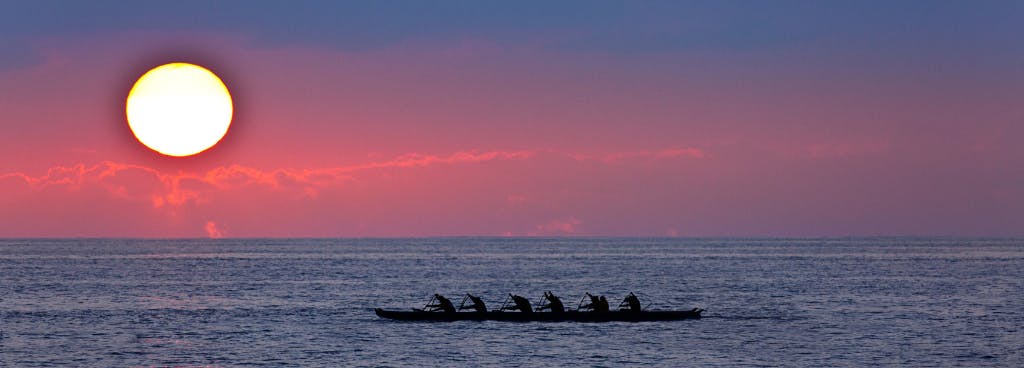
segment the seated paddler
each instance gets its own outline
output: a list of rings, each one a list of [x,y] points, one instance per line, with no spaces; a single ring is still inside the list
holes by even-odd
[[[514,304],[509,310],[517,310],[524,313],[532,313],[533,309],[528,299],[524,297],[516,295],[509,293],[510,296]]]
[[[589,298],[590,302],[586,304],[581,305],[578,309],[585,309],[594,310],[595,306],[597,306],[600,302],[600,301],[599,297],[593,295],[588,292],[585,293],[585,298]]]
[[[606,298],[603,295],[599,297],[599,304],[594,307],[594,311],[597,312],[609,312],[610,308],[609,303]]]
[[[590,303],[584,305],[579,308],[584,309],[589,309],[594,312],[608,312],[610,308],[606,298],[603,296],[595,296],[587,292],[585,296],[590,298]]]
[[[564,313],[565,309],[563,304],[559,298],[549,291],[544,293],[544,298],[546,299],[547,303],[539,307],[537,311],[542,311],[548,309],[554,313]]]
[[[427,304],[428,311],[435,312],[440,311],[446,313],[455,313],[456,309],[451,301],[439,294],[434,295],[435,304]]]
[[[482,313],[487,312],[486,306],[482,299],[478,297],[471,294],[467,293],[467,298],[471,301],[472,305],[466,305],[460,306],[459,310],[468,309],[472,309],[478,312]]]
[[[641,304],[638,298],[635,294],[631,292],[623,300],[619,307],[621,311],[641,312],[642,308]]]

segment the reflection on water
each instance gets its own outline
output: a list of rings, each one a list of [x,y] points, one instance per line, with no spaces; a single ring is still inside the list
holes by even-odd
[[[273,366],[545,365],[794,365],[920,365],[1021,366],[1024,327],[1024,241],[1009,239],[549,239],[453,238],[445,239],[270,240],[0,240],[0,366],[163,366],[190,367]],[[538,300],[549,289],[572,306],[585,291],[607,295],[613,303],[632,290],[654,309],[707,308],[703,320],[663,323],[509,323],[493,322],[405,323],[377,319],[372,307],[405,308],[422,306],[435,291],[457,300],[467,291],[482,296],[489,305],[497,307],[510,291]]]

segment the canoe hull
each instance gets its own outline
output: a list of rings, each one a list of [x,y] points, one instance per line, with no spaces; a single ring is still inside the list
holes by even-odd
[[[437,322],[468,321],[540,322],[633,322],[656,321],[669,321],[693,319],[699,319],[702,310],[698,309],[687,311],[648,311],[638,312],[622,311],[600,312],[580,312],[570,311],[562,313],[541,312],[531,313],[490,311],[484,313],[474,312],[447,313],[419,311],[399,311],[376,308],[375,313],[380,317],[388,319],[404,321]]]

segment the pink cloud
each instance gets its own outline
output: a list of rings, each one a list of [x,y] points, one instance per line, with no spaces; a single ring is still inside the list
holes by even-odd
[[[585,222],[573,216],[561,219],[555,219],[543,224],[537,225],[534,232],[527,234],[533,236],[544,235],[567,235],[578,234],[580,231],[580,226]]]
[[[273,190],[286,191],[312,197],[321,189],[342,184],[352,179],[353,174],[362,171],[391,168],[408,168],[469,163],[478,163],[497,160],[521,160],[531,158],[534,152],[524,151],[503,152],[499,151],[482,152],[468,151],[444,156],[420,154],[406,154],[390,160],[340,167],[309,169],[285,169],[265,170],[239,165],[231,165],[214,168],[203,173],[165,173],[145,166],[104,161],[90,166],[84,164],[51,167],[44,175],[32,176],[18,172],[0,174],[0,179],[11,179],[25,183],[34,190],[58,186],[74,190],[86,185],[98,186],[119,197],[150,202],[154,208],[169,206],[179,206],[189,203],[202,203],[204,193],[230,190],[247,187],[262,187]]]
[[[0,234],[15,236],[255,236],[596,235],[680,235],[675,229],[685,229],[685,235],[736,235],[743,228],[742,235],[788,235],[810,228],[824,235],[851,234],[866,228],[875,233],[899,233],[906,225],[893,225],[893,219],[914,218],[921,228],[972,217],[976,202],[1000,211],[996,217],[1010,224],[1021,203],[1012,184],[963,193],[960,186],[925,181],[912,170],[883,182],[877,181],[878,165],[894,163],[869,160],[851,165],[831,165],[827,156],[808,161],[808,156],[758,155],[753,166],[747,157],[725,148],[685,166],[675,163],[700,156],[689,149],[657,149],[580,155],[556,150],[466,151],[443,154],[405,154],[358,163],[317,168],[266,169],[228,163],[195,173],[106,161],[90,165],[55,166],[37,175],[21,172],[0,173]],[[970,229],[986,229],[992,221],[978,221]],[[957,195],[972,199],[968,202],[942,201]],[[931,216],[919,216],[918,208],[933,208]],[[998,190],[1003,195],[989,199],[987,192]],[[795,159],[805,166],[786,166]],[[750,175],[756,176],[758,185],[751,185]],[[223,223],[231,223],[228,235]]]
[[[191,203],[204,204],[207,193],[250,187],[259,187],[271,190],[288,192],[307,197],[315,197],[322,189],[341,185],[352,180],[357,173],[390,168],[415,168],[439,165],[471,164],[493,161],[525,160],[534,158],[539,151],[525,151],[470,151],[456,152],[446,156],[416,153],[406,154],[387,160],[346,166],[310,169],[283,169],[265,170],[236,164],[218,167],[199,173],[187,172],[167,173],[141,165],[105,161],[90,166],[83,164],[51,167],[44,175],[32,176],[19,172],[0,174],[0,179],[11,179],[24,182],[34,190],[50,187],[65,187],[72,191],[87,185],[101,187],[113,195],[127,199],[148,202],[153,208],[176,207]],[[614,163],[629,159],[659,159],[681,157],[704,158],[704,154],[699,149],[685,148],[653,151],[620,152],[594,156],[584,156],[577,154],[564,154],[569,157],[588,160],[596,158],[605,163]],[[512,206],[521,206],[528,199],[523,195],[507,195],[507,203]]]
[[[523,205],[528,199],[525,195],[509,194],[506,198],[507,204],[512,207],[518,207]]]
[[[223,238],[225,235],[223,231],[219,229],[218,225],[213,221],[207,221],[205,226],[205,230],[209,238],[216,239]]]
[[[569,156],[579,161],[597,160],[606,163],[620,163],[627,160],[648,159],[656,159],[654,160],[680,158],[703,159],[708,157],[708,154],[699,148],[691,147],[681,147],[679,148],[672,148],[650,151],[652,150],[616,152],[596,155],[578,154],[572,154]]]
[[[865,155],[880,154],[889,151],[891,147],[891,139],[887,138],[876,138],[856,141],[840,142],[819,143],[803,146],[800,153],[804,156],[816,159],[827,158],[838,158]]]

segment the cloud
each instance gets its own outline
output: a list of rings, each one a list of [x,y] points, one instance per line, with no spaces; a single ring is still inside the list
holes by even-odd
[[[460,234],[469,230],[498,235],[506,231],[528,235],[557,235],[582,234],[583,221],[576,217],[563,217],[551,212],[574,207],[590,193],[601,193],[594,175],[619,175],[610,166],[635,165],[662,173],[648,164],[681,157],[692,157],[692,151],[668,149],[594,155],[595,159],[586,163],[572,159],[580,155],[546,149],[524,150],[460,151],[447,154],[409,153],[350,165],[313,168],[285,168],[267,169],[235,164],[218,166],[202,171],[170,171],[137,164],[107,161],[91,164],[58,165],[36,174],[20,172],[0,173],[0,204],[24,210],[0,218],[8,223],[0,231],[18,235],[59,234],[102,236],[123,234],[173,236],[227,236],[222,221],[230,221],[232,236],[276,234],[302,235],[306,229],[317,229],[315,234],[390,234],[400,229],[410,234]],[[81,227],[63,230],[52,218],[80,218]],[[566,190],[580,189],[581,196],[562,197]],[[620,162],[604,161],[603,157],[631,157]],[[474,225],[452,220],[462,216],[473,219]],[[134,224],[130,230],[121,231],[126,223]],[[416,172],[412,175],[400,175],[398,171]]]
[[[391,160],[379,162],[376,162],[337,169],[343,172],[349,172],[363,170],[394,167],[401,168],[420,167],[438,164],[473,163],[497,160],[506,160],[527,159],[531,158],[535,155],[535,151],[492,151],[480,153],[475,151],[455,152],[448,156],[442,156],[413,153],[403,155]]]
[[[519,207],[523,205],[528,199],[528,197],[524,195],[513,194],[509,194],[506,198],[506,203],[511,207]]]
[[[172,208],[190,204],[203,205],[210,193],[228,191],[244,188],[254,188],[291,193],[301,197],[315,198],[321,190],[342,185],[353,180],[358,174],[376,170],[398,168],[418,168],[441,165],[471,164],[498,161],[527,160],[546,150],[522,150],[518,151],[462,151],[444,155],[413,153],[401,155],[391,159],[347,166],[306,169],[285,168],[266,170],[237,164],[217,167],[204,172],[186,172],[168,173],[141,165],[105,161],[92,165],[81,164],[50,167],[44,175],[34,176],[19,172],[0,174],[0,180],[5,179],[23,182],[36,191],[56,187],[78,190],[85,186],[96,186],[104,189],[116,197],[150,203],[153,208]],[[581,161],[594,160],[610,164],[631,160],[657,160],[677,158],[707,158],[701,150],[694,148],[673,148],[650,151],[620,152],[589,156],[577,154],[561,154]],[[523,205],[527,198],[522,195],[508,195],[506,202],[511,206]]]
[[[584,222],[576,217],[572,216],[564,219],[554,219],[547,223],[538,225],[536,226],[535,231],[528,234],[532,236],[545,235],[570,235],[580,233],[580,227]]]
[[[817,143],[802,148],[802,152],[804,156],[816,159],[829,158],[839,158],[865,155],[880,154],[889,151],[891,147],[891,139],[884,137],[874,139],[850,142],[830,143]]]
[[[217,224],[213,221],[207,221],[205,225],[205,230],[209,238],[214,239],[224,238],[224,232],[219,229]]]
[[[953,171],[937,171],[924,165],[925,175],[902,169],[883,181],[877,179],[885,155],[870,156],[855,165],[828,165],[828,157],[819,160],[827,165],[791,165],[794,160],[810,160],[794,147],[787,155],[760,155],[754,160],[723,149],[710,156],[702,151],[673,148],[580,154],[556,150],[464,151],[447,154],[412,153],[368,160],[359,164],[308,168],[267,169],[241,165],[225,165],[194,172],[170,171],[134,164],[106,161],[93,164],[62,165],[33,172],[0,173],[0,236],[290,236],[613,235],[636,234],[662,236],[824,234],[829,235],[867,232],[912,233],[944,228],[965,218],[976,218],[962,233],[1016,234],[1019,191],[1000,171],[971,177],[969,182],[958,182]],[[699,164],[677,164],[705,160]]]
[[[146,166],[105,161],[91,166],[80,164],[69,166],[56,166],[48,169],[44,175],[32,176],[19,172],[0,174],[0,179],[10,179],[23,182],[36,191],[50,187],[64,187],[77,190],[86,185],[100,186],[119,197],[149,201],[154,207],[179,206],[192,202],[202,202],[203,193],[250,187],[261,187],[266,189],[292,192],[312,197],[321,189],[342,184],[352,179],[356,172],[390,168],[410,168],[468,163],[478,163],[497,160],[518,160],[531,158],[534,153],[527,151],[491,151],[487,152],[465,151],[444,156],[413,153],[400,156],[393,159],[349,166],[311,169],[282,169],[266,170],[240,165],[230,165],[215,168],[202,173],[165,173]]]
[[[570,154],[570,156],[578,161],[590,161],[595,160],[610,164],[619,163],[633,160],[652,159],[656,160],[682,158],[699,159],[709,158],[709,155],[699,148],[691,147],[679,147],[658,150],[628,151],[593,155],[579,154]]]

